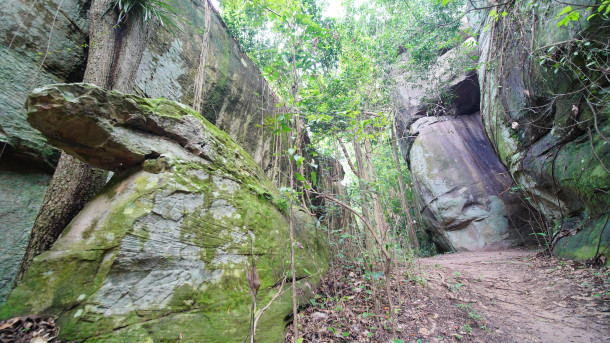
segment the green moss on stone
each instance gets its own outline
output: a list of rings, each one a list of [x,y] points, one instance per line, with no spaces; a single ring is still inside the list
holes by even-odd
[[[553,251],[556,256],[583,261],[594,257],[599,253],[603,253],[607,258],[610,263],[610,252],[607,248],[610,244],[610,223],[607,219],[610,214],[608,214],[592,221],[581,230],[572,236],[566,236],[558,241]]]

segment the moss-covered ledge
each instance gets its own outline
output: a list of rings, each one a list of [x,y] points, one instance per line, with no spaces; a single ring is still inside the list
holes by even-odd
[[[0,319],[37,312],[53,315],[62,329],[61,340],[68,342],[226,342],[246,339],[249,329],[251,298],[245,275],[248,260],[256,260],[261,281],[258,302],[265,305],[278,291],[275,285],[289,273],[289,220],[278,207],[279,193],[247,154],[229,137],[187,107],[162,99],[151,100],[102,90],[94,86],[80,84],[51,86],[34,91],[28,103],[30,121],[46,135],[52,143],[97,166],[118,171],[102,193],[89,203],[71,223],[51,249],[35,258],[21,283],[9,296],[7,303],[0,308]],[[297,271],[299,293],[306,299],[328,267],[327,247],[310,216],[295,207],[294,218],[297,224],[297,239],[305,248],[297,250]],[[292,311],[291,291],[277,299],[260,321],[256,336],[259,342],[282,341],[285,326],[284,319]]]

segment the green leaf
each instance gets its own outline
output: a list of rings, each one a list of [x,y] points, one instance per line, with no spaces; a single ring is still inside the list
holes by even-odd
[[[296,342],[297,343],[302,343],[304,339],[305,338],[301,337],[297,339]]]
[[[297,173],[295,173],[295,174],[297,178],[297,180],[302,181],[306,181],[306,180],[301,174]]]
[[[313,170],[310,174],[311,176],[313,186],[314,185],[316,185],[317,179],[317,175]]]
[[[562,26],[563,25],[568,26],[569,20],[570,22],[569,17],[565,17],[565,18],[558,22],[556,26],[558,28]]]
[[[294,158],[298,168],[299,167],[300,167],[305,160],[305,158],[301,156],[297,155],[295,155]]]
[[[572,7],[571,6],[567,6],[554,18],[558,18],[563,15],[567,13],[572,11]]]
[[[404,343],[404,341],[400,339],[394,339],[393,342],[396,343]]]
[[[288,154],[292,156],[295,152],[295,149],[294,148],[290,148],[287,150]]]

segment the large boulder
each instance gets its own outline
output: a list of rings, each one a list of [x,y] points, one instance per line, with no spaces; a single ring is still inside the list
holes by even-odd
[[[473,42],[470,38],[462,47],[446,53],[432,66],[428,74],[416,80],[413,72],[403,72],[399,66],[395,67],[394,74],[397,84],[392,101],[399,110],[395,123],[402,152],[411,169],[416,204],[425,228],[432,233],[432,239],[442,251],[486,250],[504,248],[530,241],[531,227],[524,219],[528,217],[528,210],[523,199],[511,190],[513,183],[511,176],[497,157],[484,131],[479,110],[480,95],[476,72],[467,70],[472,68]],[[403,62],[409,59],[403,56]]]
[[[489,15],[490,5],[486,0],[475,0],[472,4],[482,10],[471,11],[469,20],[474,32],[479,32],[480,68],[479,81],[483,96],[481,110],[485,129],[495,150],[544,223],[546,238],[557,255],[581,260],[595,257],[601,253],[610,257],[610,146],[610,85],[608,81],[607,43],[610,38],[610,28],[598,17],[587,20],[589,13],[584,11],[588,6],[595,5],[595,1],[577,1],[570,6],[581,12],[580,19],[564,27],[557,27],[558,15],[567,5],[559,2],[541,2],[534,7],[525,3],[498,9],[497,12],[506,11],[507,15],[499,19]],[[526,18],[519,24],[512,18]]]
[[[179,0],[171,2],[181,13],[174,20],[180,29],[173,32],[153,20],[147,38],[142,58],[135,74],[134,93],[147,98],[161,97],[193,106],[198,105],[203,116],[238,142],[276,183],[289,183],[284,172],[287,159],[281,159],[277,153],[291,144],[287,134],[279,137],[273,133],[275,128],[265,125],[266,119],[275,117],[282,109],[277,107],[278,100],[257,67],[240,48],[228,31],[219,14],[203,1]],[[32,173],[52,174],[59,155],[59,150],[48,144],[42,135],[28,124],[23,105],[31,89],[44,84],[82,82],[87,59],[89,0],[12,0],[3,5],[0,21],[0,81],[3,85],[0,100],[0,164],[8,167],[0,169],[0,179],[12,180],[19,177],[14,170],[23,171],[21,184],[30,190],[22,194],[28,211],[15,211],[18,202],[6,202],[7,208],[0,208],[0,235],[15,237],[27,242],[49,179],[42,185],[39,178],[29,178]],[[2,295],[9,291],[24,253],[25,244],[3,240],[0,244],[0,251],[11,251],[0,267],[0,278],[7,279],[0,284],[0,303],[4,300]],[[14,199],[10,186],[2,186],[0,190],[0,199]],[[28,168],[13,165],[14,161],[22,161],[35,166]],[[197,85],[201,85],[200,101],[195,105]],[[315,157],[304,151],[308,161]],[[209,31],[206,35],[206,21],[209,22]]]
[[[48,86],[34,90],[28,101],[29,121],[54,144],[84,161],[117,172],[109,184],[70,224],[50,250],[36,257],[18,287],[12,291],[5,305],[0,308],[1,319],[33,312],[55,316],[61,328],[61,341],[72,342],[92,341],[101,342],[223,342],[244,340],[249,333],[251,297],[246,275],[248,263],[255,260],[261,284],[258,296],[259,310],[278,293],[278,286],[290,274],[289,205],[246,152],[228,136],[188,107],[163,99],[152,100],[103,90],[86,84]],[[298,245],[296,252],[298,288],[301,301],[309,296],[328,266],[326,245],[316,231],[315,221],[301,209],[295,207],[293,211]],[[256,337],[259,342],[277,342],[283,339],[285,320],[292,310],[291,292],[287,292],[274,301],[259,323]]]

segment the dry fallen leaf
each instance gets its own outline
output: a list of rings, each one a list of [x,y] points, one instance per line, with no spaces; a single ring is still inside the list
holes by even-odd
[[[30,343],[46,343],[48,342],[47,339],[43,338],[39,333],[34,333],[32,340],[31,339]]]
[[[420,334],[425,336],[429,336],[430,334],[429,330],[427,328],[423,328],[423,327],[419,329],[419,332]]]

